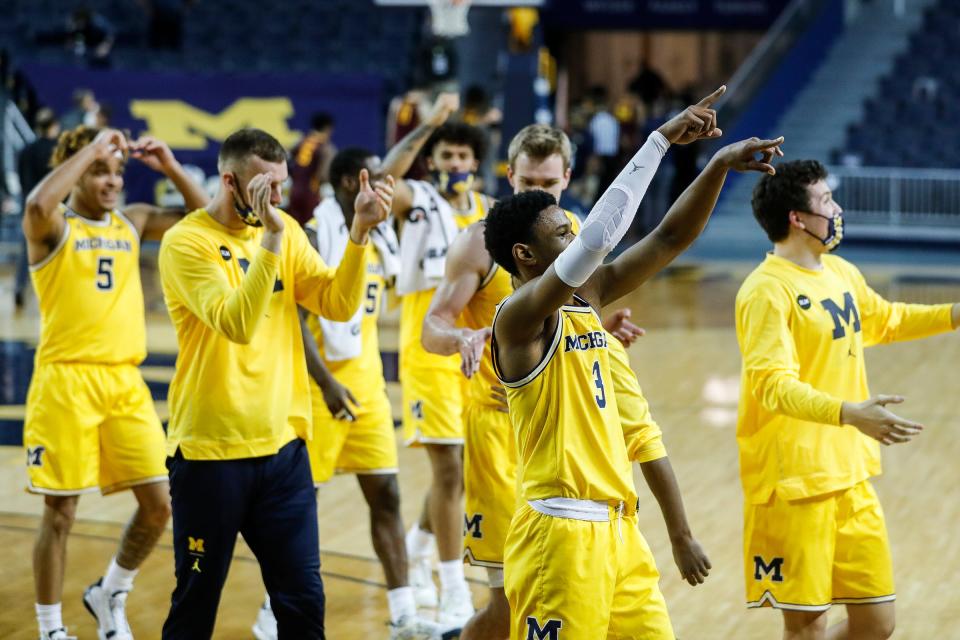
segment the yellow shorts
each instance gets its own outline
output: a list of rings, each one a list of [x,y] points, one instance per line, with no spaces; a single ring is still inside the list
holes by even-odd
[[[635,513],[618,521],[614,511],[611,521],[593,522],[543,515],[524,503],[515,515],[507,538],[505,552],[505,588],[511,611],[511,640],[535,638],[674,640],[674,635],[664,599],[658,587],[659,576],[652,554],[639,530]]]
[[[336,420],[328,409],[318,386],[311,382],[311,394],[314,429],[313,439],[307,445],[314,483],[318,485],[328,481],[334,473],[353,474],[396,474],[398,470],[398,456],[391,407],[385,389],[362,399],[360,407],[355,410],[356,421]]]
[[[23,439],[27,453],[28,491],[52,495],[74,495],[99,489],[105,495],[131,486],[167,480],[165,436],[148,388],[135,365],[59,364],[40,364],[34,372],[28,392]]]
[[[508,415],[486,405],[474,402],[467,407],[464,416],[465,435],[464,456],[465,519],[464,534],[464,560],[472,565],[498,569],[503,567],[504,544],[516,506],[516,450],[512,426]]]
[[[748,608],[770,606],[782,609],[804,611],[821,611],[829,609],[832,604],[871,604],[895,600],[891,555],[883,513],[877,495],[868,480],[846,490],[819,497],[789,502],[774,496],[764,505],[745,505],[744,567]]]
[[[405,446],[417,446],[425,444],[463,444],[463,409],[468,379],[458,371],[439,369],[419,369],[408,366],[400,371],[403,408],[403,437]]]

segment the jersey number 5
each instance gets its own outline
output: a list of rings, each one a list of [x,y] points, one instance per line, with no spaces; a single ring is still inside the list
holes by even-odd
[[[378,300],[379,286],[377,282],[371,282],[367,284],[366,297],[365,313],[369,315],[375,313],[377,309]]]
[[[595,386],[597,387],[599,394],[594,396],[599,408],[603,409],[606,405],[605,390],[604,383],[602,378],[600,366],[598,361],[595,361],[593,368]]]
[[[98,261],[96,285],[97,289],[103,291],[108,291],[113,289],[114,280],[113,279],[113,257],[101,257]]]

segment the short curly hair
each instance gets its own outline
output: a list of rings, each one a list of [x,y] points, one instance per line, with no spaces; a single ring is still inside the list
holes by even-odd
[[[484,238],[486,248],[495,262],[514,276],[520,276],[519,269],[513,257],[513,246],[518,243],[530,243],[533,239],[533,229],[542,211],[557,204],[555,197],[539,189],[508,196],[493,206],[485,219]]]
[[[73,129],[67,130],[60,135],[56,146],[51,156],[50,163],[50,167],[54,168],[60,165],[93,141],[99,133],[100,129],[84,126],[86,125],[79,125]]]
[[[754,215],[770,240],[775,243],[785,240],[789,233],[789,212],[793,210],[800,211],[810,210],[808,186],[827,178],[827,169],[817,160],[798,160],[777,164],[775,175],[764,174],[753,188],[751,203]]]
[[[445,123],[435,130],[424,145],[423,152],[424,156],[430,156],[438,143],[443,142],[453,144],[470,146],[477,162],[482,162],[486,151],[486,141],[483,131],[477,127],[458,121]]]

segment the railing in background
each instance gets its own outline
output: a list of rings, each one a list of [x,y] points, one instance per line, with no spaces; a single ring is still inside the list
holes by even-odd
[[[830,167],[830,175],[838,182],[834,188],[837,200],[843,208],[848,224],[845,230],[852,239],[893,239],[931,241],[960,241],[960,170],[857,167]]]

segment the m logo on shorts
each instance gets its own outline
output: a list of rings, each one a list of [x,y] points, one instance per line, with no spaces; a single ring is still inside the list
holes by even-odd
[[[559,640],[562,623],[560,620],[552,619],[548,620],[542,628],[536,618],[532,616],[528,616],[526,620],[528,628],[528,633],[525,640]]]
[[[45,448],[44,446],[39,446],[35,447],[27,447],[27,466],[35,466],[42,467],[43,463],[42,458]]]
[[[188,535],[188,543],[189,551],[194,554],[204,554],[204,539],[200,538],[194,538]]]
[[[769,576],[773,582],[783,582],[782,567],[785,558],[779,557],[773,558],[771,562],[767,563],[760,555],[754,556],[755,570],[754,578],[758,581]]]
[[[482,514],[475,514],[469,519],[465,513],[464,518],[464,529],[463,536],[471,535],[473,538],[482,539],[481,524],[483,518]]]
[[[411,413],[414,418],[420,420],[424,419],[423,406],[423,400],[418,400],[411,403]]]

